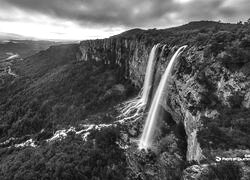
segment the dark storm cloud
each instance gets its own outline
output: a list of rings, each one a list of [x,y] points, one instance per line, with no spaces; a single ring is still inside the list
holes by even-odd
[[[107,24],[105,23],[117,25],[118,24],[128,26],[138,24],[144,24],[156,18],[160,17],[167,12],[177,10],[178,6],[170,0],[143,0],[132,0],[128,1],[120,0],[71,0],[73,1],[65,0],[5,0],[1,0],[10,5],[16,7],[23,9],[27,11],[37,12],[49,15],[55,17],[67,19],[76,21],[82,24],[87,23],[85,22],[100,24]]]
[[[208,20],[215,19],[218,17],[219,7],[227,0],[210,0],[202,1],[202,2],[199,0],[194,0],[184,6],[186,7],[182,9],[179,16],[183,16],[182,17],[185,21],[200,20]]]
[[[28,12],[45,14],[51,17],[65,19],[77,22],[78,24],[85,25],[104,25],[112,26],[121,25],[127,27],[140,26],[144,27],[161,26],[166,26],[176,23],[173,21],[185,22],[193,20],[197,20],[206,19],[211,20],[221,18],[227,19],[231,17],[238,18],[244,18],[250,15],[246,7],[250,7],[248,0],[241,0],[237,1],[227,0],[192,0],[189,2],[181,3],[177,0],[0,0],[0,3],[10,7],[12,7],[24,10]],[[229,5],[235,2],[237,6]],[[176,16],[170,16],[174,14]]]
[[[249,9],[250,5],[250,1],[248,0],[238,0],[233,2],[235,3],[233,4],[227,3],[223,6],[220,7],[218,11],[219,11],[219,15],[225,19],[229,21],[229,20],[231,21],[248,20],[246,19],[250,18],[250,13]]]

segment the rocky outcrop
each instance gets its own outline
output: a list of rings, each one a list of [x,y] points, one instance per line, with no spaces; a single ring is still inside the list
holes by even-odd
[[[184,170],[182,178],[182,180],[201,180],[208,179],[207,176],[209,173],[209,171],[208,166],[192,165],[194,166],[191,166]]]
[[[250,108],[250,91],[246,93],[244,97],[244,101],[242,103],[243,107],[248,108]]]
[[[115,98],[125,96],[126,91],[126,87],[125,89],[124,85],[120,84],[117,84],[113,86],[109,89],[108,89],[102,98],[102,100],[108,100],[106,99],[117,97]]]

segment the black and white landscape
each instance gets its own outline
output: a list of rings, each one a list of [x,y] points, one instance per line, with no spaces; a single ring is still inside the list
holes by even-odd
[[[126,1],[118,0],[68,0],[0,0],[0,180],[217,180],[250,180],[250,21],[249,0],[213,0],[209,1],[193,0],[130,0]]]

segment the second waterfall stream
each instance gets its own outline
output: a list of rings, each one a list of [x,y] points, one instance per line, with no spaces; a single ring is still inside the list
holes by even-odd
[[[162,100],[166,100],[165,94],[167,94],[165,91],[168,85],[169,79],[171,75],[171,72],[173,68],[174,63],[178,58],[183,51],[184,51],[187,46],[183,46],[179,48],[172,57],[162,77],[158,87],[155,94],[147,117],[146,122],[144,126],[143,133],[139,142],[139,149],[147,149],[151,147],[152,145],[153,138],[157,119],[159,119],[160,113],[159,114]]]

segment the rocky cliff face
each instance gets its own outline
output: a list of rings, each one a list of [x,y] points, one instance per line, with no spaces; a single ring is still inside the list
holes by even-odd
[[[107,38],[109,39],[94,40],[82,41],[80,44],[80,49],[83,55],[78,59],[81,61],[89,61],[97,63],[100,63],[119,68],[122,76],[127,79],[131,80],[133,84],[139,87],[142,85],[145,72],[150,49],[152,45],[143,43],[138,40],[134,39],[112,38]]]
[[[197,169],[201,169],[208,164],[215,162],[216,156],[225,157],[241,157],[248,153],[249,145],[249,117],[250,113],[249,109],[250,99],[250,74],[246,67],[250,66],[249,57],[249,37],[246,32],[240,38],[233,32],[220,31],[213,34],[207,35],[205,33],[195,36],[195,42],[188,42],[189,46],[176,65],[168,91],[168,97],[164,108],[170,113],[175,124],[182,124],[185,130],[187,147],[185,161],[190,162],[194,161],[202,165]],[[82,53],[80,60],[98,62],[109,65],[119,67],[124,77],[131,80],[134,85],[141,87],[147,63],[148,55],[154,43],[146,43],[135,38],[132,39],[116,37],[102,40],[84,41],[80,43],[80,49]],[[170,45],[166,49],[162,57],[158,59],[158,65],[156,69],[155,81],[158,82],[178,44]],[[169,134],[164,138],[170,138]],[[187,174],[186,178],[183,179],[189,179]],[[190,172],[192,168],[190,165]]]

